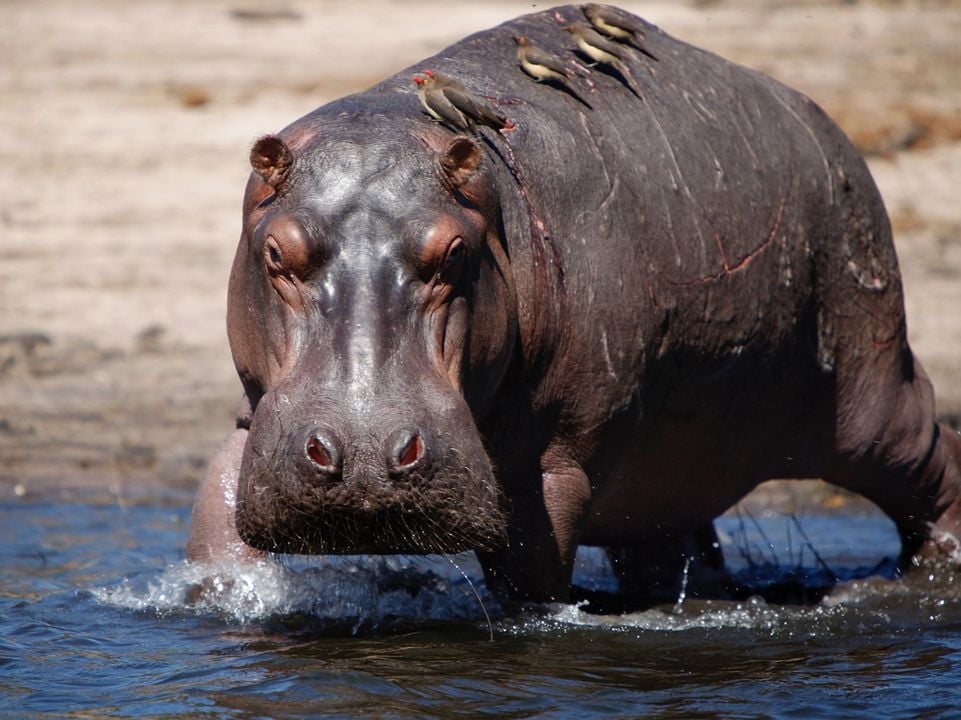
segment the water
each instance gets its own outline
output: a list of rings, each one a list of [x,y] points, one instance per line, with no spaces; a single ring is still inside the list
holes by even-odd
[[[624,615],[597,615],[573,604],[506,616],[484,589],[471,556],[454,558],[475,586],[445,559],[356,558],[223,568],[209,584],[222,587],[216,599],[185,600],[202,580],[181,562],[189,510],[186,499],[174,507],[129,507],[33,502],[0,505],[0,717],[33,718],[92,717],[234,718],[357,717],[534,717],[557,718],[634,717],[948,717],[961,715],[961,593],[951,571],[921,572],[906,582],[877,577],[841,582],[820,603],[769,604],[757,596],[739,602],[691,600]],[[876,570],[889,576],[898,545],[891,523],[880,517],[800,517],[773,516],[742,522],[730,517],[719,522],[725,552],[740,576],[756,584],[819,587],[830,573],[846,578]],[[578,571],[578,584],[602,590],[614,587],[605,559],[596,552],[584,551]],[[475,590],[493,619],[489,627]]]

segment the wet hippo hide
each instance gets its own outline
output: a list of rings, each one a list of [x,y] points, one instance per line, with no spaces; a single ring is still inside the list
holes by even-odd
[[[332,102],[255,144],[241,239],[231,277],[227,330],[247,401],[236,433],[214,461],[197,501],[188,555],[198,559],[242,552],[478,552],[490,583],[519,598],[566,599],[577,544],[607,546],[627,589],[671,592],[678,568],[688,556],[719,566],[711,521],[765,479],[819,477],[866,495],[894,519],[903,535],[905,560],[925,545],[946,548],[958,531],[959,435],[934,421],[931,386],[907,344],[901,285],[888,217],[864,161],[837,127],[813,101],[764,75],[688,45],[643,22],[643,51],[621,42],[622,66],[588,66],[564,27],[585,17],[579,7],[567,6],[528,15],[467,38],[364,92]],[[425,113],[411,76],[426,71],[454,79],[506,121],[505,128],[448,126]],[[571,89],[534,80],[517,65],[519,35],[567,63]]]

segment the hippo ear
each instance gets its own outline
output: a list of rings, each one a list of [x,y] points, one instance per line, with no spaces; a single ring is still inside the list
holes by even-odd
[[[262,178],[264,182],[276,191],[282,184],[286,178],[293,164],[294,158],[292,152],[281,139],[273,135],[266,135],[257,140],[251,150],[250,160],[253,170]]]
[[[441,155],[439,160],[440,168],[445,179],[453,189],[459,189],[472,179],[478,171],[482,158],[481,150],[475,142],[466,136],[456,136],[447,146]]]

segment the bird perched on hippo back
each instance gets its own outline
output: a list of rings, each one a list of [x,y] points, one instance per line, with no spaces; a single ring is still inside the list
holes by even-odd
[[[592,25],[597,31],[610,38],[631,45],[652,59],[658,59],[643,46],[644,26],[634,17],[613,6],[590,3],[583,7],[584,14]]]
[[[422,105],[433,118],[460,130],[467,130],[479,125],[491,127],[495,130],[510,130],[513,126],[509,120],[501,116],[482,100],[472,93],[458,80],[433,70],[425,70],[424,77],[414,76],[414,82],[418,87],[418,94]]]
[[[441,88],[437,87],[437,81],[430,76],[422,77],[416,74],[412,80],[416,84],[418,94],[421,104],[430,116],[436,120],[458,130],[465,131],[470,128],[470,124],[464,114],[453,105],[444,93]]]
[[[518,63],[525,72],[538,82],[545,82],[558,86],[589,107],[589,103],[582,96],[571,82],[567,67],[559,57],[545,51],[524,36],[516,36]]]
[[[564,28],[571,35],[581,52],[598,64],[612,68],[619,74],[629,89],[636,95],[640,96],[640,91],[624,59],[625,47],[604,37],[584,22],[574,22]]]

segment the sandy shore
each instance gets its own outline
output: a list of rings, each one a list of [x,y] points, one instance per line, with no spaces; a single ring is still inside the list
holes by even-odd
[[[460,3],[396,0],[355,3],[238,0],[68,1],[7,0],[0,8],[0,127],[0,361],[0,497],[99,493],[134,501],[193,490],[209,455],[232,425],[232,409],[239,396],[223,329],[227,274],[239,229],[239,208],[251,140],[340,95],[359,90],[474,31],[547,5],[515,2]],[[937,387],[939,415],[961,418],[961,86],[961,6],[947,2],[701,2],[623,4],[683,39],[775,76],[821,102],[865,152],[893,218],[906,289],[910,339]]]

